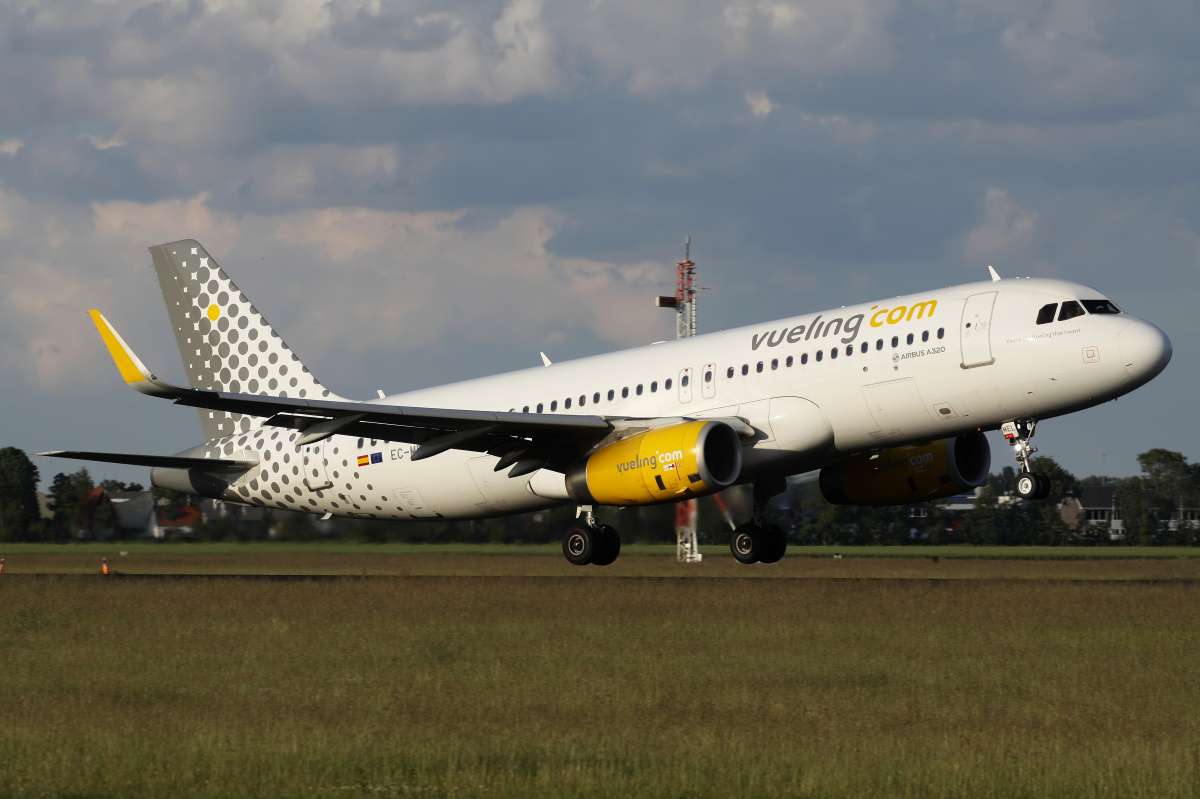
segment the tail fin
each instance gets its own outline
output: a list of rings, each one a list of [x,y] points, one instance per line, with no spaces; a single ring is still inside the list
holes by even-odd
[[[331,398],[331,392],[322,385],[196,240],[183,240],[149,248],[190,386],[196,389],[286,397]],[[211,440],[252,428],[253,417],[203,409],[199,411],[206,439]]]

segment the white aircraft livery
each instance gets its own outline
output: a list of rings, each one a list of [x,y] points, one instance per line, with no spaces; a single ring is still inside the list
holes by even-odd
[[[199,409],[206,442],[173,456],[55,451],[44,455],[150,466],[153,485],[236,503],[361,518],[470,519],[521,513],[563,505],[577,506],[583,521],[564,534],[563,551],[570,563],[607,565],[620,554],[619,534],[595,519],[596,507],[672,503],[742,484],[753,485],[754,515],[731,534],[731,552],[740,563],[777,562],[787,549],[783,531],[763,518],[767,500],[784,489],[786,476],[820,470],[819,485],[830,502],[875,505],[905,504],[943,498],[981,485],[990,472],[990,449],[983,431],[1002,429],[1021,467],[1014,488],[1023,499],[1045,499],[1050,481],[1028,468],[1036,422],[1110,401],[1154,379],[1171,359],[1171,342],[1157,326],[1127,314],[1090,286],[1050,279],[999,279],[941,289],[391,396],[356,402],[330,393],[196,240],[183,240],[149,249],[190,385],[185,389],[153,375],[98,310],[90,313],[124,380],[137,391]]]

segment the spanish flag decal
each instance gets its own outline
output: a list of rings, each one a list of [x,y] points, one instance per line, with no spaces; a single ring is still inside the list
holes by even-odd
[[[361,467],[369,464],[369,455],[363,455],[357,457],[357,465]]]

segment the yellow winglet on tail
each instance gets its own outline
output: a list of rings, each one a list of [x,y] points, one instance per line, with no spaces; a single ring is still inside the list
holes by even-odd
[[[153,376],[141,362],[116,331],[99,311],[92,309],[89,313],[124,380],[129,384],[134,384],[151,380]]]

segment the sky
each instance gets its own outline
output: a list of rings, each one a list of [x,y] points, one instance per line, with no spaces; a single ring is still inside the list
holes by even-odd
[[[195,412],[131,392],[120,380],[85,311],[99,307],[158,375],[185,382],[146,247],[183,238],[198,238],[322,381],[343,396],[364,398],[537,365],[541,350],[557,361],[670,338],[674,319],[652,297],[669,293],[688,233],[701,284],[701,333],[987,277],[989,263],[1003,276],[1058,277],[1095,286],[1125,310],[1159,324],[1173,341],[1175,357],[1161,377],[1119,401],[1040,425],[1034,443],[1074,474],[1135,475],[1137,453],[1163,446],[1200,459],[1200,434],[1192,420],[1200,363],[1200,6],[1192,0],[806,0],[792,3],[659,0],[409,2],[0,0],[0,446],[167,454],[202,439]],[[88,463],[92,476],[147,482],[148,470]],[[38,458],[43,480],[82,464]],[[1013,463],[1000,438],[993,437],[993,470]]]

